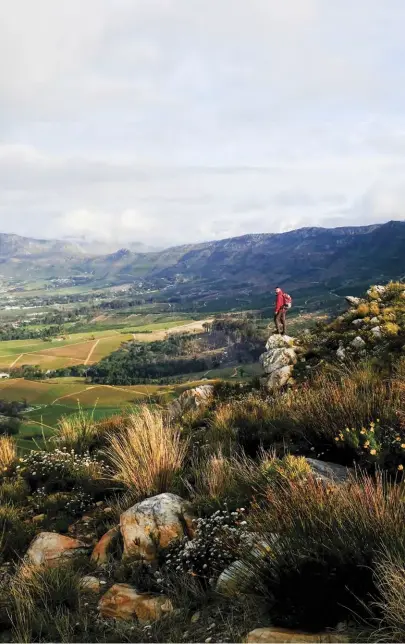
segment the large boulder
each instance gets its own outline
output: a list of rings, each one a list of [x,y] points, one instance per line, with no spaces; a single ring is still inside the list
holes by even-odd
[[[321,633],[308,633],[273,627],[265,627],[253,630],[248,635],[247,640],[248,644],[253,644],[296,643],[304,642],[309,644],[320,643],[339,643],[349,642],[348,638],[341,634],[329,632]]]
[[[27,562],[38,566],[43,565],[50,567],[55,567],[63,561],[76,555],[86,554],[88,551],[87,547],[82,542],[70,537],[51,532],[41,532],[33,540],[26,554],[26,558]]]
[[[201,407],[205,407],[212,401],[214,393],[214,387],[211,385],[202,385],[195,388],[187,390],[180,395],[176,400],[172,402],[168,408],[168,412],[169,418],[173,419],[181,417],[184,413],[195,410]]]
[[[165,493],[147,499],[135,505],[120,516],[120,528],[124,543],[124,556],[135,555],[147,561],[152,561],[156,558],[158,548],[167,548],[174,540],[180,540],[185,536],[194,537],[194,519],[190,512],[188,504],[179,496],[169,493]]]
[[[102,617],[124,620],[131,620],[135,618],[141,623],[145,623],[157,621],[164,615],[173,611],[172,601],[163,595],[143,594],[138,592],[134,587],[128,584],[114,584],[100,600],[98,607]]]
[[[342,483],[346,481],[352,474],[352,469],[341,465],[328,462],[326,462],[311,458],[306,459],[312,470],[315,476],[325,482]]]
[[[266,374],[270,374],[286,366],[295,365],[297,361],[297,357],[294,349],[290,348],[277,348],[263,354],[260,358],[261,363]]]

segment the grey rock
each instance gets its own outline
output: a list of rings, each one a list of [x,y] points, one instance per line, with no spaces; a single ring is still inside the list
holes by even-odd
[[[360,318],[352,321],[352,324],[357,327],[363,326],[365,322],[364,321],[364,320]]]
[[[269,352],[275,349],[282,348],[288,348],[294,346],[294,338],[287,335],[272,334],[269,338],[266,344],[266,351]]]
[[[266,386],[269,392],[272,392],[282,387],[288,383],[292,375],[294,366],[292,365],[287,365],[271,373],[268,379],[267,378]]]
[[[382,331],[380,326],[376,326],[371,329],[371,332],[376,339],[381,339],[382,337]]]
[[[180,417],[186,412],[208,405],[212,400],[214,392],[214,387],[211,385],[201,385],[197,387],[186,391],[181,394],[178,399],[173,402],[168,408],[168,412],[169,418],[174,419]]]
[[[265,372],[266,373],[271,374],[275,371],[279,370],[283,367],[296,364],[297,358],[295,351],[291,348],[277,348],[263,354],[260,358],[261,363]]]
[[[360,350],[365,348],[366,344],[366,342],[359,336],[358,336],[349,344],[355,349]]]
[[[341,465],[328,462],[326,462],[311,458],[306,458],[307,461],[315,475],[326,482],[334,482],[343,483],[349,478],[353,471],[351,468],[348,468]]]
[[[346,301],[350,304],[350,306],[354,307],[359,305],[361,301],[361,298],[352,296],[347,296],[345,297]]]

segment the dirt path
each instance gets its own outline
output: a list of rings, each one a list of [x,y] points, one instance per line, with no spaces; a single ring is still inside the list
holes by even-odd
[[[10,369],[14,367],[17,363],[23,356],[24,355],[23,353],[21,354],[16,358],[12,364],[10,364]]]
[[[99,340],[98,338],[89,352],[89,353],[84,363],[84,365],[86,365],[88,364],[95,349],[99,343],[100,342],[100,338]]]
[[[94,386],[90,386],[75,392],[67,394],[64,395],[55,399],[51,404],[51,406],[52,406],[58,403],[59,401],[70,397],[79,395],[87,391],[95,388]]]

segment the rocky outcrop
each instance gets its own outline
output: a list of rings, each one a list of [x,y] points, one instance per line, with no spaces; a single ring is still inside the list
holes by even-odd
[[[251,644],[296,643],[304,642],[309,644],[322,643],[344,643],[350,640],[343,635],[336,633],[308,633],[273,627],[257,628],[248,634],[247,643]]]
[[[211,385],[202,385],[195,388],[183,392],[175,401],[171,403],[167,410],[169,418],[172,419],[180,418],[184,413],[195,410],[201,407],[207,406],[212,401],[214,393],[214,387]]]
[[[89,551],[84,544],[76,539],[55,533],[49,532],[41,532],[33,540],[26,554],[26,562],[36,565],[44,565],[48,567],[55,567],[63,561],[77,555],[85,554]]]
[[[112,618],[122,620],[131,620],[135,618],[142,623],[147,623],[156,621],[165,615],[173,611],[172,601],[163,595],[143,594],[138,592],[134,587],[128,584],[114,584],[101,599],[98,606],[101,616],[105,618]]]
[[[260,356],[260,361],[264,371],[267,375],[266,386],[269,391],[274,391],[282,387],[287,384],[292,376],[294,366],[297,362],[297,353],[293,338],[285,335],[274,334],[269,337],[266,346],[266,352]]]
[[[364,349],[366,347],[366,343],[360,336],[356,336],[352,341],[350,344],[350,346],[354,349],[359,351]]]
[[[156,557],[158,548],[166,548],[169,544],[186,536],[192,537],[194,533],[193,517],[190,512],[188,505],[181,497],[167,492],[138,503],[121,515],[120,528],[124,543],[124,556],[135,555],[147,561],[153,561]]]
[[[306,459],[312,470],[315,476],[325,482],[340,483],[344,482],[352,475],[353,471],[349,468],[340,465],[311,458]]]

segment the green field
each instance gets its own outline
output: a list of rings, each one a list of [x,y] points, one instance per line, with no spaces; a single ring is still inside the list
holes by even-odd
[[[116,387],[105,385],[89,385],[84,378],[61,378],[41,381],[20,379],[9,380],[0,382],[0,398],[9,401],[26,401],[29,406],[28,411],[24,412],[24,419],[18,439],[19,446],[24,449],[35,449],[35,443],[42,440],[43,436],[48,437],[54,434],[60,418],[74,414],[81,410],[94,415],[95,420],[121,413],[127,408],[138,404],[143,401],[147,402],[151,396],[159,395],[166,399],[174,397],[190,386],[196,386],[199,382],[177,385],[140,385],[124,387]]]

